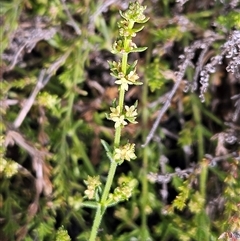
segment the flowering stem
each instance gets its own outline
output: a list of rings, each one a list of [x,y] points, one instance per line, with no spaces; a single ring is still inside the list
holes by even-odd
[[[101,200],[101,204],[98,207],[96,212],[92,229],[89,241],[95,241],[97,235],[97,231],[100,225],[103,216],[106,209],[105,203],[106,203],[115,174],[117,166],[117,162],[113,161],[112,160],[108,174],[108,175],[106,183]],[[120,143],[121,134],[122,126],[116,127],[114,141],[114,146],[115,148],[119,147]],[[120,85],[119,98],[120,113],[122,113],[123,109],[125,92],[124,88]],[[122,57],[122,71],[125,75],[127,68],[128,53],[124,53]]]
[[[139,78],[136,72],[135,64],[128,64],[128,56],[130,52],[140,52],[144,50],[144,48],[138,48],[132,41],[132,37],[135,37],[137,31],[133,29],[134,23],[143,23],[148,20],[143,13],[146,7],[141,6],[138,2],[129,3],[129,9],[124,13],[119,12],[123,18],[123,20],[119,22],[119,39],[113,44],[113,50],[114,52],[122,55],[120,62],[117,63],[114,61],[110,64],[112,73],[117,79],[116,83],[120,85],[119,89],[118,106],[110,108],[112,112],[109,119],[115,122],[114,148],[111,152],[110,148],[106,147],[107,152],[110,157],[111,162],[107,178],[106,184],[103,191],[100,202],[97,203],[97,208],[90,236],[89,241],[95,241],[102,218],[109,204],[109,199],[111,203],[111,196],[116,193],[109,195],[116,169],[118,164],[120,164],[125,160],[135,159],[136,157],[134,151],[135,144],[127,144],[121,147],[120,145],[121,135],[121,131],[128,121],[132,123],[136,123],[135,120],[137,114],[136,110],[136,106],[125,107],[126,111],[124,109],[124,101],[125,93],[128,89],[128,85],[138,85],[142,83],[135,81]],[[123,189],[125,190],[121,195],[119,200],[127,200],[131,195],[131,187],[129,190]],[[89,188],[87,191],[91,193],[93,188]],[[90,177],[86,183],[92,182]]]
[[[110,167],[108,174],[107,180],[102,197],[101,202],[104,203],[107,199],[112,183],[115,173],[117,165],[117,163],[112,161]],[[114,147],[117,148],[119,147],[120,143],[121,134],[122,126],[120,126],[116,128],[115,132],[114,143]],[[124,88],[120,87],[119,99],[120,113],[122,113],[123,109],[125,92]],[[128,54],[123,54],[122,59],[122,69],[123,73],[127,73],[126,72],[127,64]],[[124,71],[125,69],[125,72]]]
[[[117,163],[115,162],[111,162],[111,165],[108,174],[107,180],[102,197],[101,202],[102,203],[104,203],[107,199],[112,183],[115,173],[117,165]],[[115,133],[114,142],[114,146],[115,148],[119,147],[120,143],[121,134],[122,126],[120,126],[116,128]],[[120,88],[119,99],[120,113],[122,113],[124,101],[125,91],[121,86]],[[122,69],[125,74],[126,71],[128,54],[123,54],[122,61]],[[126,64],[123,64],[124,63]]]
[[[144,147],[143,152],[143,162],[141,170],[141,176],[142,174],[141,182],[142,186],[141,205],[141,234],[142,240],[147,240],[148,235],[147,218],[146,208],[148,201],[148,196],[149,190],[147,177],[149,161],[148,154],[148,147]],[[149,115],[147,106],[148,88],[147,78],[145,78],[145,79],[142,91],[142,117],[143,131],[142,137],[144,141],[146,139],[148,127],[147,129],[147,120]]]
[[[123,53],[122,58],[122,71],[125,75],[127,69],[127,65],[128,53]],[[124,41],[127,42],[127,40]]]
[[[97,210],[95,216],[94,221],[91,232],[90,236],[89,241],[95,241],[97,234],[99,225],[100,225],[102,217],[104,213],[105,212],[101,212],[101,205],[99,204],[97,208]]]

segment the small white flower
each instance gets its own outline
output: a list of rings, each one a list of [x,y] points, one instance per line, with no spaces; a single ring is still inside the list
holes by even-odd
[[[130,106],[132,107],[126,106],[125,107],[126,113],[126,117],[129,118],[130,117],[131,118],[132,117],[136,117],[137,115],[137,111],[134,105]]]
[[[112,119],[115,123],[114,127],[117,128],[117,127],[127,125],[127,123],[124,119],[124,115],[122,115],[119,117],[112,118]]]
[[[136,159],[136,156],[134,152],[135,152],[135,144],[131,144],[129,143],[121,147],[115,149],[114,159],[117,160],[123,161],[125,160],[130,161],[132,159]]]

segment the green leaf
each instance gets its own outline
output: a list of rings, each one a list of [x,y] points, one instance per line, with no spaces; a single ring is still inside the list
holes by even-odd
[[[109,145],[105,140],[101,139],[101,142],[106,152],[107,156],[111,162],[115,162],[114,161],[112,153],[112,149]]]
[[[138,60],[135,60],[132,64],[128,65],[127,71],[126,74],[128,74],[132,71],[134,71],[135,73],[136,69],[135,68],[137,64]]]
[[[96,209],[98,205],[99,204],[93,201],[84,201],[82,204],[83,207],[88,207],[89,208]]]
[[[145,51],[148,47],[137,47],[139,48],[135,48],[129,51],[131,53],[137,52],[141,52]]]
[[[139,31],[143,30],[144,26],[140,26],[142,27],[132,29],[135,31],[133,32],[141,32]]]
[[[112,151],[110,146],[105,140],[101,139],[101,144],[102,144],[104,148],[107,153],[111,153]]]

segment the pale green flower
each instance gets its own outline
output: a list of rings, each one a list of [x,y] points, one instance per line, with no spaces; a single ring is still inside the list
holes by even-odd
[[[136,159],[136,156],[134,152],[135,152],[135,144],[133,143],[134,144],[127,143],[127,144],[121,147],[115,149],[114,159],[119,161],[122,162],[125,160],[130,161],[132,159]]]
[[[71,239],[69,235],[68,234],[67,230],[66,230],[62,227],[60,227],[57,232],[56,239],[56,241],[71,241]]]
[[[116,84],[121,85],[122,88],[126,91],[128,91],[129,87],[128,88],[129,83],[130,85],[133,84],[124,77],[122,78],[121,78],[115,81]]]
[[[98,189],[101,185],[100,178],[99,176],[92,176],[94,177],[88,176],[87,180],[84,180],[84,182],[87,186],[87,190],[84,191],[84,193],[87,197],[89,199],[94,199],[95,197],[97,187]]]
[[[115,123],[114,127],[117,128],[117,127],[127,125],[127,121],[126,123],[124,115],[122,115],[119,117],[112,118],[112,119]]]
[[[111,107],[110,108],[111,112],[110,115],[110,119],[112,119],[120,116],[121,112],[120,114],[120,106],[115,107],[117,108]]]
[[[135,106],[133,104],[131,107],[127,106],[125,106],[126,113],[125,114],[126,119],[130,122],[134,124],[135,123],[137,123],[135,120],[137,116],[137,111]]]
[[[126,125],[128,123],[125,120],[125,119],[124,115],[121,115],[120,106],[115,107],[117,108],[111,107],[110,108],[111,112],[109,116],[111,120],[115,122],[115,123],[114,127],[117,128],[117,127]]]
[[[101,185],[100,178],[99,176],[92,176],[94,177],[88,176],[86,181],[85,179],[84,182],[88,187],[92,187],[94,189],[99,186]]]
[[[130,72],[127,76],[127,80],[131,82],[132,82],[132,84],[136,82],[137,79],[138,81],[139,77],[135,72],[137,70],[132,70],[134,71],[130,71]]]
[[[11,161],[7,161],[7,163],[4,169],[4,173],[7,178],[10,178],[18,172],[18,163],[14,161],[10,160]]]
[[[130,106],[132,107],[126,106],[125,107],[126,113],[126,117],[133,117],[137,116],[137,111],[134,105]]]
[[[84,191],[84,193],[87,197],[89,200],[94,199],[95,193],[95,189],[88,189]]]
[[[118,181],[119,186],[114,189],[114,192],[109,194],[109,201],[114,203],[122,201],[127,200],[132,196],[132,193],[137,184],[137,180],[130,177],[123,177],[122,180],[125,179],[125,181]]]
[[[122,12],[120,11],[121,16],[128,21],[132,21],[138,23],[144,23],[149,20],[148,19],[144,14],[144,10],[146,9],[146,6],[141,6],[139,2],[135,1],[137,2],[130,2],[129,7],[125,12]]]
[[[140,85],[143,83],[136,81],[140,78],[139,77],[136,73],[136,68],[135,68],[126,75],[124,77],[124,74],[122,72],[118,73],[117,80],[115,82],[116,84],[121,85],[122,88],[126,91],[128,91],[129,88],[128,85]],[[113,75],[116,76],[116,75],[117,74]]]

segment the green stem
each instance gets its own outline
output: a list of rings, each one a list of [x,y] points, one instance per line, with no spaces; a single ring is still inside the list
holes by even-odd
[[[201,115],[200,110],[198,105],[198,101],[199,101],[194,94],[191,95],[192,105],[193,112],[195,123],[196,121],[196,130],[198,145],[198,158],[200,161],[203,157],[204,155],[204,142],[202,129],[201,122]]]
[[[76,136],[78,135],[74,135],[72,136],[73,140],[73,141],[78,148],[79,149],[79,153],[81,153],[81,158],[82,156],[83,163],[86,168],[86,169],[90,175],[95,175],[95,171],[93,166],[85,150],[84,151],[84,147],[82,141],[80,141],[78,137]]]
[[[101,202],[98,207],[96,212],[92,229],[89,241],[95,241],[97,234],[98,229],[100,225],[101,221],[106,209],[105,203],[109,194],[110,190],[117,167],[117,163],[115,162],[111,162],[111,165],[109,170],[106,184],[104,190],[101,200]]]
[[[120,112],[122,113],[123,108],[124,104],[124,102],[125,90],[121,87],[123,86],[120,87],[119,100]]]
[[[201,168],[200,181],[200,192],[202,196],[204,199],[205,201],[206,191],[206,185],[208,173],[208,165],[206,161],[207,160],[203,160],[201,164]]]
[[[107,207],[105,205],[112,185],[113,179],[115,175],[117,164],[116,162],[112,161],[108,173],[108,175],[105,187],[101,198],[101,202],[98,207],[95,216],[93,226],[91,232],[89,241],[95,241],[97,234],[98,229],[101,223],[101,221]],[[115,131],[114,144],[114,148],[115,148],[119,147],[120,143],[121,133],[122,127],[120,126],[118,127],[117,127]],[[119,101],[120,111],[122,114],[124,102],[125,90],[124,90],[121,85],[119,95]],[[128,56],[128,54],[124,53],[122,59],[122,72],[126,75]]]
[[[141,240],[143,241],[147,240],[148,235],[147,218],[146,209],[145,211],[148,201],[148,182],[147,178],[148,168],[148,147],[143,148],[143,164],[141,172],[142,176],[141,181],[142,185],[141,206]],[[143,140],[145,140],[147,135],[147,131],[148,113],[147,105],[148,87],[147,80],[145,77],[145,81],[143,86],[142,99],[142,121],[143,129],[144,131],[142,136]]]
[[[99,225],[100,225],[103,214],[103,212],[101,212],[101,205],[99,204],[97,209],[94,221],[91,232],[90,236],[89,241],[95,241],[97,234]]]
[[[147,220],[146,208],[148,200],[148,185],[147,176],[148,164],[147,147],[145,147],[143,151],[143,166],[141,172],[142,176],[141,180],[142,186],[141,211],[141,240],[143,241],[147,240],[148,233]]]
[[[107,199],[109,193],[113,180],[117,166],[117,163],[115,162],[111,162],[110,168],[108,174],[107,180],[104,190],[101,200],[101,203],[104,204]]]
[[[128,53],[123,53],[122,60],[122,71],[124,75],[125,75],[127,71],[127,67]],[[128,42],[126,39],[125,42]]]

